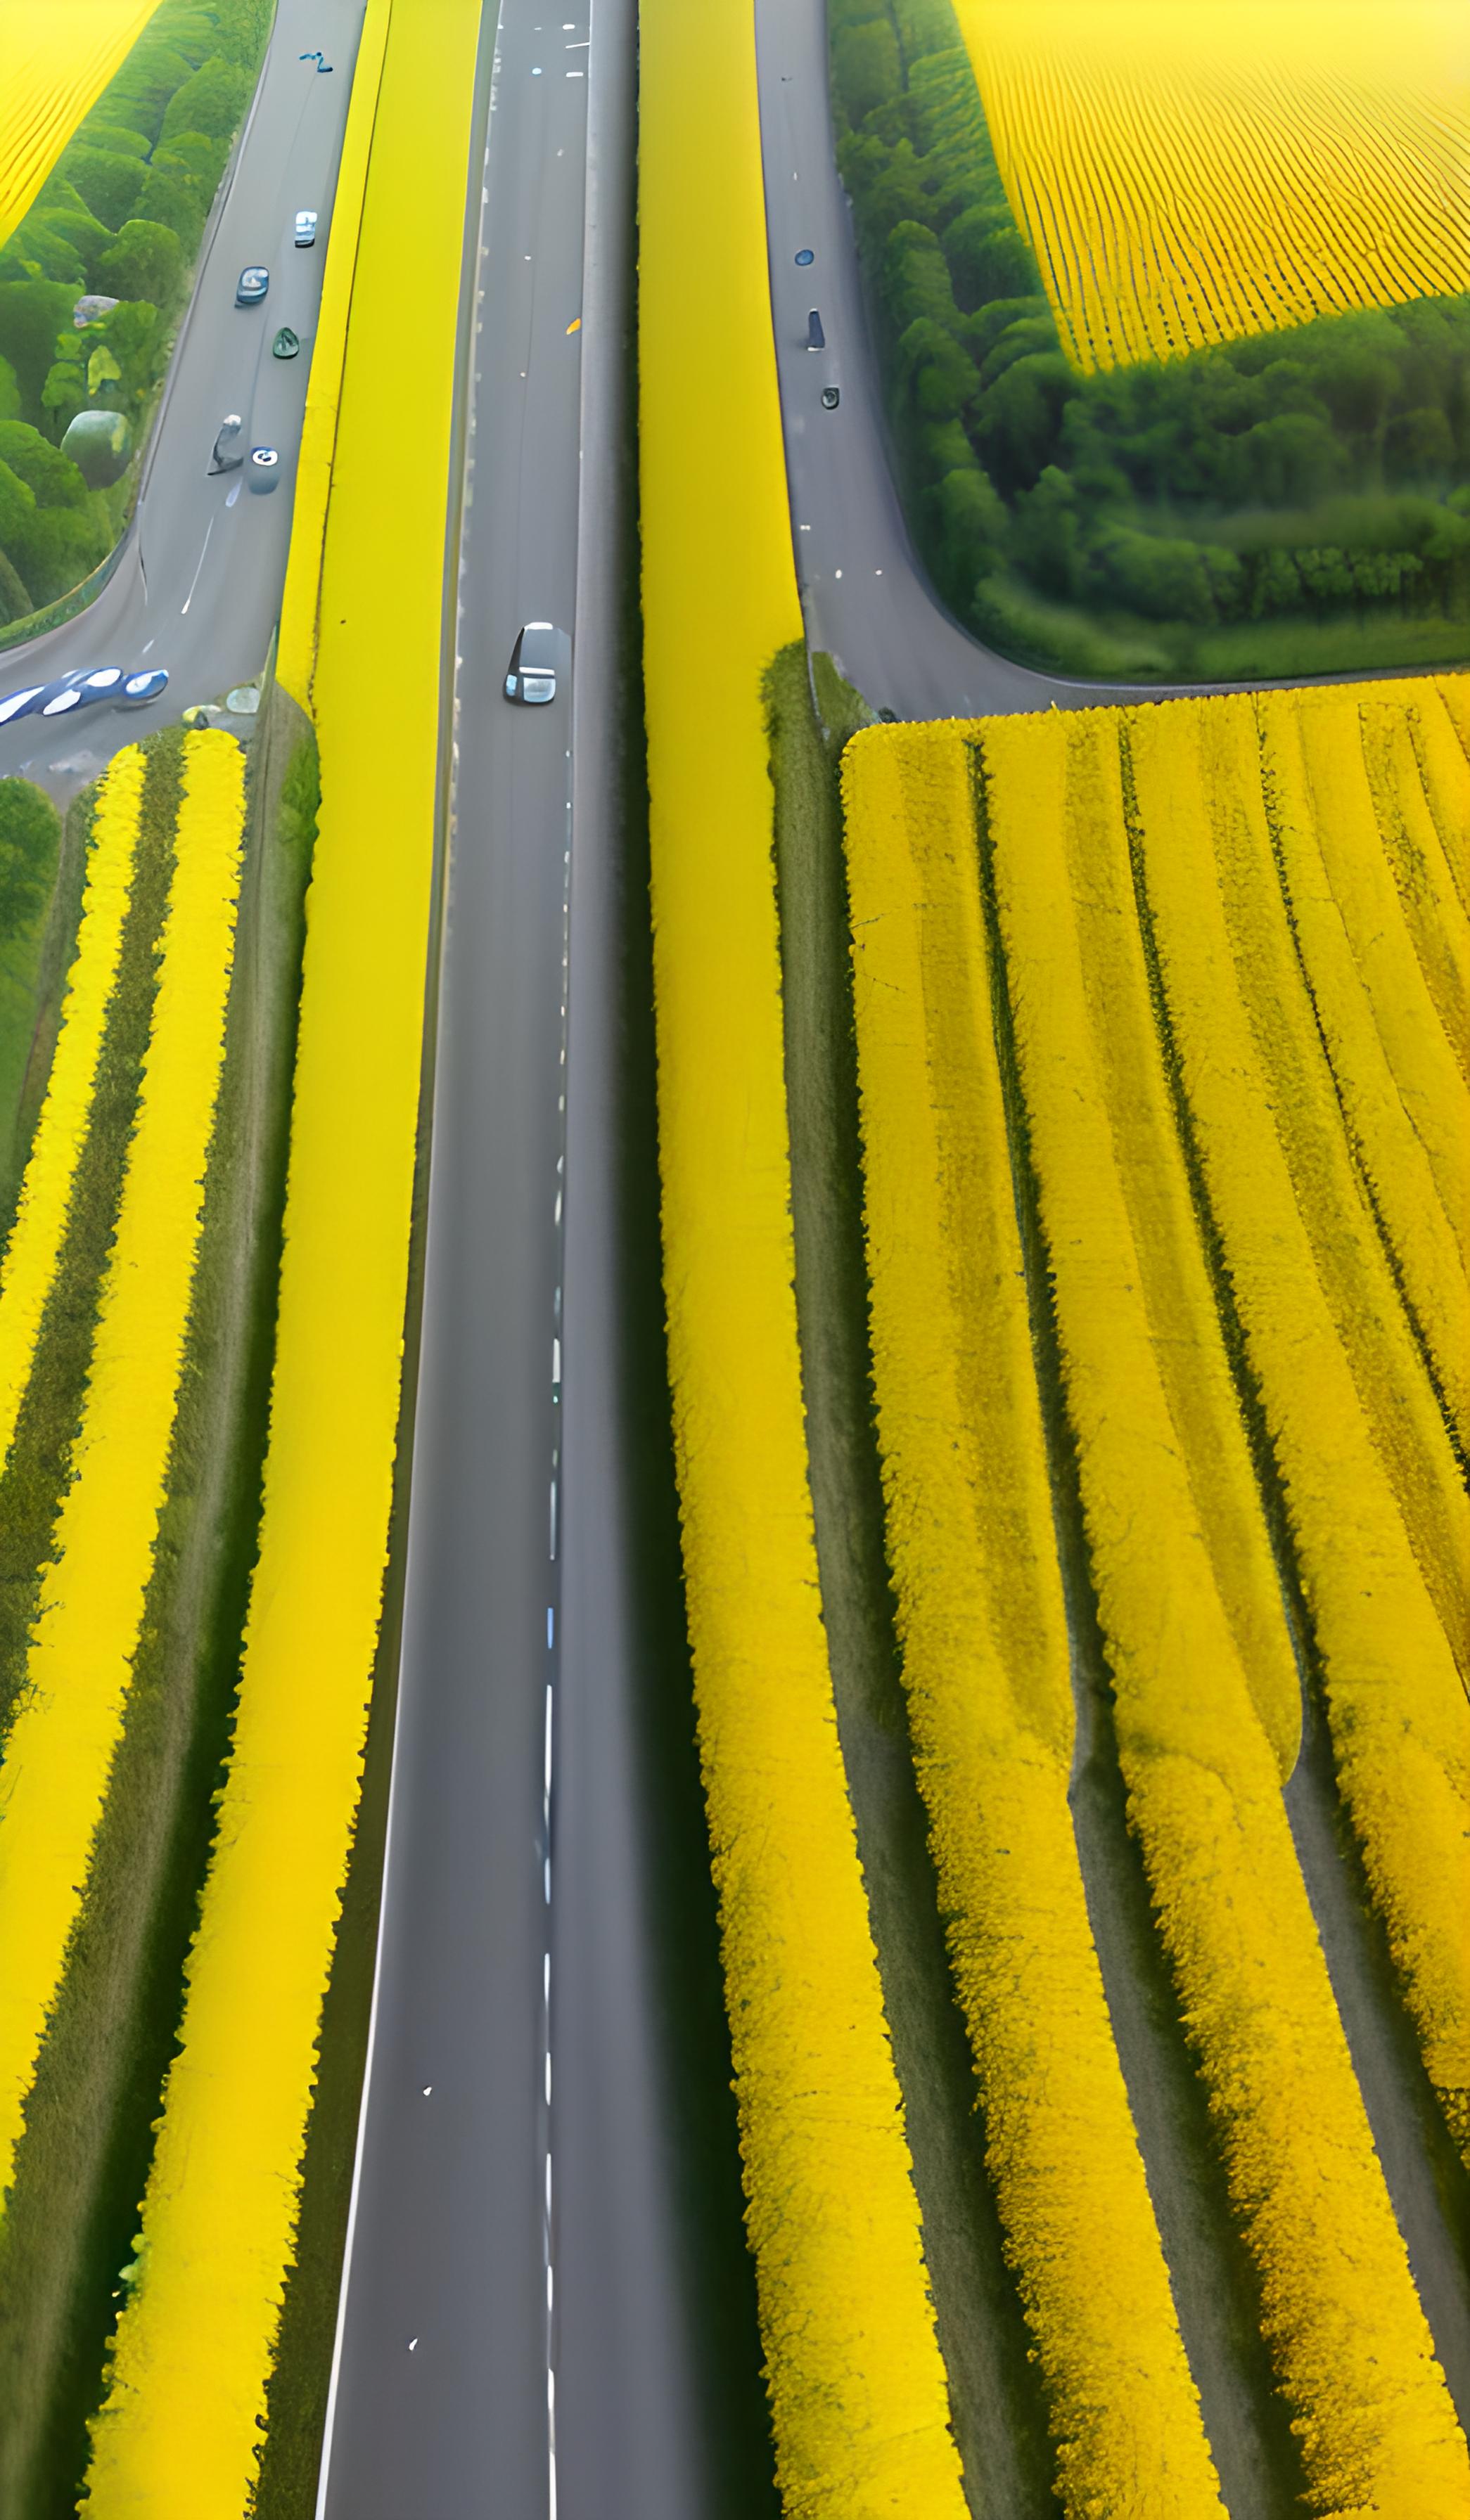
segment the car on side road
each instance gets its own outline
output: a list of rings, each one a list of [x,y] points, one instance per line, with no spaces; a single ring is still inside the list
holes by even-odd
[[[159,668],[134,673],[125,677],[117,697],[118,707],[135,708],[150,704],[160,697],[168,684],[169,676],[166,669]]]
[[[208,471],[213,475],[238,469],[244,463],[244,455],[238,444],[243,427],[242,415],[232,413],[225,415],[221,421],[213,445]]]
[[[557,688],[558,634],[550,622],[531,622],[525,625],[517,636],[504,684],[505,699],[523,705],[545,705],[555,699]]]
[[[118,666],[107,666],[89,671],[73,670],[39,686],[30,686],[0,699],[0,727],[29,716],[52,719],[69,716],[82,709],[109,702],[118,706],[141,706],[156,698],[169,681],[166,669],[157,669],[127,674]]]
[[[297,248],[308,248],[314,245],[317,233],[318,213],[314,210],[300,210],[296,215],[294,225],[294,243]]]
[[[251,306],[260,303],[266,296],[269,285],[269,272],[266,267],[255,265],[243,268],[237,283],[236,300],[237,306]]]

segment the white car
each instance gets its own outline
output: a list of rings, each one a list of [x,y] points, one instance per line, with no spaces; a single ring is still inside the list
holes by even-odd
[[[318,214],[315,210],[300,210],[296,214],[294,228],[294,241],[297,248],[310,248],[316,241]]]

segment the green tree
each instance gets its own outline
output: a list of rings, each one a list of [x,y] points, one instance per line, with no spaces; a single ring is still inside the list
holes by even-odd
[[[178,236],[168,227],[148,220],[131,219],[122,228],[114,247],[98,261],[97,276],[102,289],[121,299],[146,301],[157,307],[168,307],[177,292],[183,274],[183,252]]]
[[[1019,566],[1044,591],[1072,600],[1081,591],[1085,574],[1082,513],[1075,484],[1065,471],[1050,465],[1042,471],[1033,490],[1015,499],[1010,545]]]
[[[100,116],[85,123],[77,135],[77,144],[86,148],[130,157],[145,162],[149,156],[149,142],[141,133],[127,128],[119,122],[109,122]]]
[[[54,879],[61,831],[60,815],[45,792],[24,778],[0,777],[0,936],[13,936],[30,925],[47,897]]]
[[[112,232],[116,233],[133,214],[146,170],[137,158],[114,151],[73,146],[65,153],[65,172],[88,210]]]
[[[181,162],[162,151],[149,166],[138,203],[139,218],[159,224],[171,231],[178,240],[185,260],[192,261],[199,248],[207,212],[207,202],[198,178]]]
[[[47,508],[88,510],[88,494],[84,480],[74,465],[36,428],[16,419],[0,420],[0,459],[31,490],[36,500]]]
[[[970,359],[942,324],[923,317],[906,327],[898,344],[899,374],[904,382],[909,406],[923,421],[948,421],[962,416],[976,388],[976,375]]]
[[[232,135],[242,115],[251,89],[245,70],[216,57],[204,63],[173,94],[164,112],[160,137],[169,143],[176,133],[199,132],[225,141]]]
[[[972,258],[977,306],[1036,292],[1038,276],[1032,250],[1014,225],[995,228],[979,246]]]
[[[1259,619],[1302,608],[1304,589],[1294,558],[1289,551],[1273,548],[1255,555],[1249,605],[1250,618]]]
[[[73,287],[60,286],[42,278],[0,284],[0,354],[8,359],[21,386],[23,415],[39,420],[42,408],[42,390],[56,352],[57,337],[63,326],[69,326],[76,292]]]
[[[919,222],[902,220],[893,229],[884,251],[882,282],[884,301],[896,332],[901,335],[918,319],[942,326],[952,336],[958,336],[961,318],[953,296],[947,264],[934,230]]]
[[[0,356],[0,425],[7,425],[18,417],[21,409],[21,391],[15,372],[7,360]]]
[[[1202,624],[1214,619],[1216,608],[1208,571],[1199,546],[1190,540],[1150,536],[1121,524],[1108,528],[1098,541],[1097,559],[1107,592],[1115,601],[1146,618]]]
[[[978,433],[981,456],[1003,494],[1033,487],[1055,458],[1066,405],[1079,389],[1080,381],[1060,353],[1032,355],[1016,360],[985,394],[979,415]]]
[[[976,585],[996,570],[1005,554],[1008,521],[1005,506],[982,469],[973,463],[945,473],[933,496],[938,544],[945,562],[942,591],[957,611],[967,611]]]
[[[903,91],[896,37],[888,19],[877,18],[866,23],[843,29],[837,34],[833,50],[833,70],[838,95],[850,125],[860,125],[871,112],[897,99]]]
[[[4,547],[0,544],[0,611],[6,624],[24,619],[34,608],[28,591]]]

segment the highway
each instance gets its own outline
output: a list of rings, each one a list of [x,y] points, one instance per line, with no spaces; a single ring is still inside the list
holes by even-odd
[[[171,682],[159,706],[134,713],[99,708],[50,724],[31,717],[0,729],[0,776],[23,773],[65,796],[100,771],[119,744],[259,674],[278,614],[290,536],[295,469],[336,180],[364,0],[281,0],[253,105],[214,209],[145,464],[137,508],[115,571],[94,601],[72,619],[25,645],[0,652],[0,696],[67,672],[106,665],[166,667]],[[245,445],[274,444],[282,457],[276,489],[253,495],[239,472],[210,478],[207,468],[219,421],[227,411],[243,416]],[[239,271],[258,261],[272,273],[267,300],[251,310],[235,306]],[[320,212],[316,246],[299,250],[292,242],[295,212],[305,206]],[[294,362],[275,361],[269,343],[283,323],[299,333],[303,350]],[[334,64],[329,75],[298,57],[308,50]]]
[[[618,655],[617,414],[628,290],[619,205],[631,206],[632,0],[597,0],[599,126],[588,139],[589,32],[583,0],[555,24],[535,0],[503,0],[492,64],[482,37],[483,180],[474,252],[474,354],[465,411],[447,852],[433,1076],[433,1121],[399,1685],[375,2002],[319,2503],[322,2520],[550,2520],[551,2513],[693,2520],[711,2504],[683,2253],[671,2207],[674,2138],[659,2058],[634,1703],[637,1654],[620,1412],[618,820],[611,768],[629,661]],[[508,706],[500,689],[518,627],[532,618],[576,635],[585,601],[587,652],[544,710]],[[583,286],[588,164],[602,206]],[[583,314],[602,353],[582,374]]]

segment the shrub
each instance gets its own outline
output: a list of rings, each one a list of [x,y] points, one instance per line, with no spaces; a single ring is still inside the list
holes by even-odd
[[[64,158],[66,174],[89,211],[110,230],[116,233],[132,215],[145,175],[144,165],[135,156],[95,148],[69,148]]]
[[[43,790],[23,778],[0,778],[0,937],[13,935],[30,925],[47,895],[54,876],[61,825],[57,810]]]
[[[164,143],[171,142],[175,134],[198,132],[227,142],[242,116],[250,92],[250,83],[244,70],[216,57],[207,62],[178,87],[164,112],[160,136]]]
[[[102,288],[121,299],[144,300],[159,308],[168,306],[177,292],[183,273],[183,253],[179,239],[171,229],[151,221],[133,218],[124,224],[113,248],[99,259],[96,275]]]

